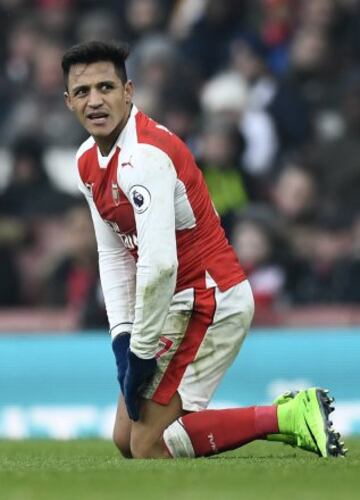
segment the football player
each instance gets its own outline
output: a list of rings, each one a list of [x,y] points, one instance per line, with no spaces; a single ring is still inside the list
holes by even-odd
[[[222,377],[237,355],[251,324],[254,308],[250,286],[233,250],[226,239],[201,173],[186,145],[170,131],[138,110],[133,101],[134,85],[127,77],[125,63],[128,53],[126,46],[93,41],[76,45],[64,54],[62,62],[66,89],[65,98],[67,105],[91,136],[80,147],[76,157],[81,189],[89,204],[98,245],[100,275],[109,322],[121,391],[114,430],[114,441],[125,457],[147,458],[195,457],[213,455],[270,435],[324,456],[344,454],[344,450],[328,419],[331,400],[324,390],[314,388],[281,397],[273,405],[207,411],[209,402]]]

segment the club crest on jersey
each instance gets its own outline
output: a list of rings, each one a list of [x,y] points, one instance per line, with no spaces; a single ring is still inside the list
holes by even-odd
[[[118,186],[116,182],[113,182],[112,185],[112,198],[115,205],[116,206],[118,206],[120,203],[120,192]]]
[[[135,211],[140,214],[145,212],[149,208],[151,201],[151,196],[149,191],[143,186],[139,185],[135,185],[130,189],[129,193],[129,197]]]

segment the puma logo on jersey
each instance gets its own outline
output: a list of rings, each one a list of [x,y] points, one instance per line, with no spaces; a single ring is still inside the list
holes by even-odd
[[[121,163],[121,167],[130,166],[131,168],[135,168],[134,167],[131,162],[132,155],[131,157],[130,155],[129,161],[123,162]]]

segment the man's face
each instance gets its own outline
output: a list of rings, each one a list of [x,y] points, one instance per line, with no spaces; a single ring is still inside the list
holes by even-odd
[[[129,80],[124,86],[112,62],[101,61],[89,64],[74,64],[70,69],[68,80],[68,91],[65,95],[66,103],[70,110],[74,112],[83,127],[91,134],[102,149],[106,150],[114,141],[126,123],[133,93],[133,86]]]

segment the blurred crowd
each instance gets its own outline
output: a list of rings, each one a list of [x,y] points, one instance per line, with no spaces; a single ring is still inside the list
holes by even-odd
[[[132,46],[127,70],[135,85],[135,102],[138,107],[179,135],[191,149],[204,175],[228,238],[232,243],[251,282],[258,307],[280,308],[306,304],[357,304],[360,300],[360,0],[121,0],[0,0],[0,59],[3,70],[0,75],[0,147],[10,154],[11,169],[0,196],[0,307],[30,306],[66,307],[79,311],[79,327],[95,327],[107,324],[97,273],[96,247],[87,208],[75,191],[63,190],[51,177],[51,164],[45,165],[45,152],[52,148],[76,149],[87,136],[64,105],[60,61],[63,51],[74,43],[91,39],[126,40]]]

